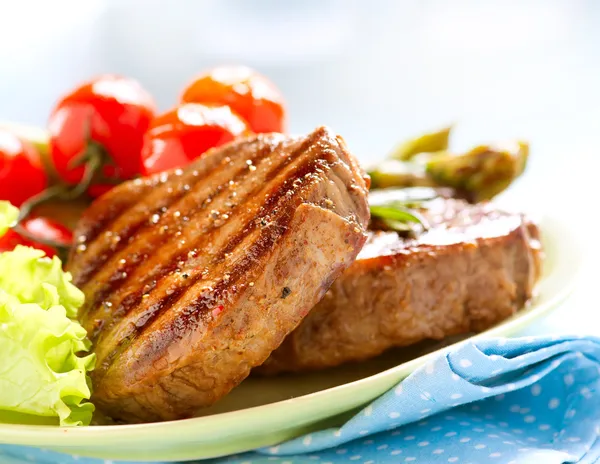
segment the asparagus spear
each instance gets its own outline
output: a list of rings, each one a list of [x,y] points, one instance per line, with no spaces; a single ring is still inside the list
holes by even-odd
[[[450,187],[474,202],[489,200],[504,190],[518,177],[523,173],[527,163],[529,148],[527,143],[519,141],[502,146],[488,145],[478,146],[465,153],[457,154],[448,151],[448,142],[451,126],[409,140],[398,146],[388,158],[369,171],[373,189],[396,187],[400,188],[417,186],[426,187]]]
[[[450,187],[466,192],[472,202],[477,202],[491,199],[503,191],[518,177],[522,174],[526,166],[529,150],[528,144],[519,141],[502,146],[480,145],[461,155],[435,154],[427,161],[425,171],[435,184]]]
[[[408,140],[400,144],[390,153],[389,158],[404,161],[409,161],[416,155],[423,153],[432,153],[447,150],[452,126],[448,126],[443,128]]]

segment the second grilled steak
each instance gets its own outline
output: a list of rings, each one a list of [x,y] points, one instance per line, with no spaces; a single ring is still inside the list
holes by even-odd
[[[243,380],[254,366],[261,364],[322,297],[333,281],[352,263],[367,238],[365,231],[369,218],[367,199],[368,181],[341,138],[322,127],[305,138],[293,138],[280,135],[260,135],[210,151],[186,169],[120,185],[94,203],[84,215],[74,234],[78,244],[70,259],[70,270],[87,297],[80,318],[95,344],[98,363],[93,375],[95,403],[109,416],[128,421],[166,420],[192,416],[199,407],[211,405]]]
[[[400,238],[396,232],[373,232],[355,262],[332,286],[326,295],[297,328],[256,372],[266,374],[307,371],[371,358],[392,347],[409,345],[427,339],[440,339],[453,335],[482,331],[507,318],[523,307],[531,296],[534,285],[540,274],[540,245],[538,228],[521,215],[502,211],[491,204],[470,205],[460,200],[439,198],[425,204],[422,213],[431,224],[430,230],[415,239]]]

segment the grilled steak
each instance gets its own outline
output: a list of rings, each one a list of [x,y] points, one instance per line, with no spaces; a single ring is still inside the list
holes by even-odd
[[[94,343],[98,361],[93,375],[94,401],[109,417],[135,422],[184,418],[221,398],[246,377],[254,366],[260,365],[315,305],[333,282],[353,261],[366,240],[368,180],[341,139],[322,127],[305,137],[293,138],[278,134],[258,135],[208,152],[188,168],[122,184],[95,202],[82,218],[75,232],[77,243],[69,264],[76,283],[87,297],[80,317]]]
[[[408,345],[426,339],[441,339],[447,336],[484,330],[510,316],[523,306],[532,295],[533,286],[539,276],[541,251],[537,227],[521,215],[500,211],[490,204],[470,205],[460,200],[440,198],[424,204],[422,212],[432,227],[416,239],[401,239],[396,232],[371,232],[367,243],[352,266],[334,283],[326,295],[297,328],[256,372],[264,374],[319,369],[373,357],[392,347]]]

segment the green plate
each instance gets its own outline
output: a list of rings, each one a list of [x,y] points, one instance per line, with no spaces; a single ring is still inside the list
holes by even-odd
[[[406,349],[393,350],[371,361],[329,370],[325,372],[267,379],[249,378],[218,404],[202,412],[200,417],[178,421],[137,425],[99,426],[76,428],[63,428],[51,426],[0,425],[0,443],[36,446],[70,454],[116,460],[172,461],[217,457],[275,444],[302,434],[339,423],[359,408],[388,390],[432,357],[464,340],[493,336],[508,336],[525,327],[560,304],[573,288],[583,258],[574,235],[565,223],[547,216],[541,221],[546,257],[543,279],[538,288],[538,295],[529,306],[510,319],[483,333],[460,339],[446,340],[442,343],[425,343]]]

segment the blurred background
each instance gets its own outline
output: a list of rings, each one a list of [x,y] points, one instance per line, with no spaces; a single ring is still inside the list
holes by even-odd
[[[175,1],[91,0],[54,1],[0,0],[0,119],[43,126],[54,103],[62,93],[97,73],[114,72],[137,78],[154,95],[162,110],[174,104],[183,86],[198,72],[217,64],[247,64],[273,79],[287,97],[291,132],[301,133],[325,123],[344,136],[361,161],[372,162],[384,157],[396,142],[416,133],[455,122],[454,145],[461,150],[475,143],[520,137],[532,143],[531,161],[526,173],[506,195],[523,205],[534,203],[577,224],[582,231],[595,232],[589,209],[600,151],[600,2],[593,0],[505,0],[501,1],[447,0],[305,0],[296,2],[271,0],[179,0]]]

